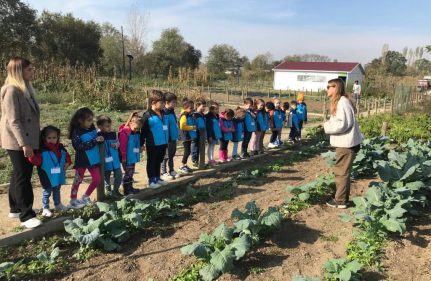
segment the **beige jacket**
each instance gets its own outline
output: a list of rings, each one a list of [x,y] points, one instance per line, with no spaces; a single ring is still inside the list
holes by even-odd
[[[21,150],[23,146],[28,145],[35,149],[39,149],[40,119],[40,109],[35,99],[25,97],[15,86],[3,86],[0,91],[1,110],[0,129],[0,145],[3,149],[12,150]]]

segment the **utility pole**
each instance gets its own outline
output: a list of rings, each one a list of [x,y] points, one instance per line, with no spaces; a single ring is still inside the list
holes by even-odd
[[[122,56],[123,62],[122,75],[122,79],[125,79],[126,66],[125,57],[125,46],[124,41],[123,26],[121,26],[122,45]]]

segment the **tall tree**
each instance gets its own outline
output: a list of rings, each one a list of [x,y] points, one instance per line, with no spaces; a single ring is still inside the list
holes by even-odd
[[[122,39],[121,32],[115,28],[112,24],[108,23],[104,23],[101,27],[101,33],[100,46],[103,51],[103,56],[101,59],[101,65],[104,70],[111,72],[115,67],[119,74],[122,68]]]
[[[396,76],[404,76],[407,68],[406,64],[407,60],[400,52],[392,51],[387,51],[384,60],[383,65],[388,73],[389,73]]]
[[[225,76],[225,72],[229,70],[231,71],[236,69],[240,67],[244,64],[244,59],[240,58],[240,53],[233,47],[227,44],[221,44],[217,45],[214,45],[208,52],[207,65],[209,73],[217,78]]]

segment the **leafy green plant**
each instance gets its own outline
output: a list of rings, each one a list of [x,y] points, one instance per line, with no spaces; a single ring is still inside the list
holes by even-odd
[[[206,264],[205,262],[201,261],[200,261],[181,271],[180,273],[175,276],[170,278],[169,281],[197,281],[201,280],[199,272]]]
[[[37,255],[35,260],[31,260],[26,266],[26,271],[32,274],[47,274],[60,271],[63,265],[64,266],[66,262],[64,258],[60,257],[60,251],[58,247],[54,247],[50,254],[45,251],[43,251]]]
[[[360,263],[366,266],[373,266],[379,269],[381,265],[380,266],[380,261],[384,254],[384,248],[386,244],[387,238],[386,234],[377,230],[371,229],[364,231],[360,231],[354,235],[354,239],[348,243],[347,248],[347,260],[356,260]]]
[[[0,263],[0,279],[3,278],[4,278],[7,280],[12,280],[12,279],[15,275],[16,271],[18,270],[22,263],[22,260],[19,261],[15,263],[13,262],[4,262]]]
[[[363,266],[359,262],[355,260],[350,262],[345,259],[333,259],[327,261],[324,265],[324,269],[325,271],[324,276],[324,280],[331,281],[360,281],[360,276],[359,272]]]

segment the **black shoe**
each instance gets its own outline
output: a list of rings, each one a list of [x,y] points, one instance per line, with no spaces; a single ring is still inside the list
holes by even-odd
[[[246,152],[247,153],[244,153],[240,156],[244,159],[250,158],[250,155]]]
[[[347,204],[343,203],[343,204],[337,202],[333,199],[332,198],[330,199],[326,202],[326,205],[332,208],[345,209],[347,208]]]
[[[259,154],[258,151],[252,151],[251,154],[251,156],[257,156]]]

